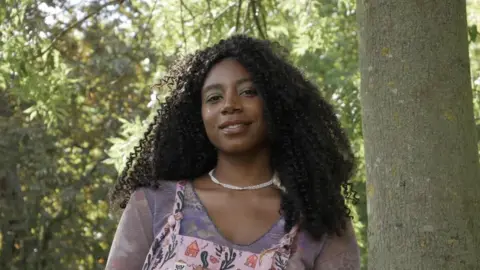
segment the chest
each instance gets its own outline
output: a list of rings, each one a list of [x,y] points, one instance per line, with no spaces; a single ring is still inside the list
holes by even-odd
[[[203,194],[199,192],[198,199],[201,206],[199,211],[203,211],[207,218],[206,222],[211,222],[213,229],[228,242],[239,245],[249,245],[259,240],[278,226],[280,218],[279,209],[280,201],[274,198],[254,198],[246,199],[239,196],[228,196],[228,194],[218,194],[213,193],[209,194]]]

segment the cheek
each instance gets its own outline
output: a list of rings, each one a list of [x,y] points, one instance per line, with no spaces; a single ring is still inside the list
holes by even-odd
[[[257,105],[256,103],[255,110],[255,118],[257,119],[259,126],[259,132],[262,133],[262,134],[267,132],[268,126],[267,128],[267,123],[265,117],[264,110],[264,106],[262,101],[259,101]]]
[[[264,111],[263,102],[259,99],[258,101],[253,104],[251,109],[254,114],[256,119],[257,119],[261,122],[264,122]]]
[[[202,108],[202,117],[203,123],[205,127],[207,134],[213,128],[215,128],[216,124],[214,116],[214,113],[211,108]]]

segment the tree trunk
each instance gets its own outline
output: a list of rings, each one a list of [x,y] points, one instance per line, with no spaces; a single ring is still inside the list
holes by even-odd
[[[357,4],[360,38],[361,94],[367,175],[367,196],[369,256],[369,270],[422,269],[431,270],[456,269],[480,269],[480,173],[470,80],[465,0],[358,0]]]

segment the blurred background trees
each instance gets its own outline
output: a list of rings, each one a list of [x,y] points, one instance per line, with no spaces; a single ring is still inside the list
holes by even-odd
[[[158,105],[168,92],[150,87],[162,78],[171,63],[185,54],[214,43],[231,34],[240,32],[277,41],[289,50],[291,61],[303,69],[308,77],[318,85],[321,92],[336,107],[343,126],[347,131],[359,160],[358,172],[354,180],[361,200],[355,211],[355,226],[362,249],[362,262],[366,268],[366,197],[359,92],[359,78],[355,0],[261,0],[197,0],[68,1],[2,0],[0,7],[0,158],[0,269],[103,269],[118,218],[110,213],[107,195],[126,157],[141,136],[146,124]],[[476,26],[480,24],[480,0],[468,0],[468,11],[471,67],[476,122],[480,128],[480,40]]]

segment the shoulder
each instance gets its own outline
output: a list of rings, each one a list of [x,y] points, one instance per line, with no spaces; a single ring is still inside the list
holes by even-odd
[[[140,188],[139,188],[132,192],[132,193],[130,196],[129,204],[132,205],[139,205],[137,206],[143,205],[148,206],[148,203],[146,195],[147,188],[142,188],[144,187]]]
[[[138,193],[142,193],[144,195],[136,195],[140,198],[143,196],[145,200],[144,202],[148,205],[149,210],[152,217],[153,229],[153,234],[156,235],[165,223],[168,217],[172,212],[175,200],[176,188],[178,182],[174,181],[162,181],[158,188],[146,187],[142,187],[137,189],[132,196],[134,196]]]
[[[315,261],[315,269],[341,269],[342,267],[348,269],[360,269],[360,252],[352,222],[351,220],[348,220],[346,229],[342,235],[330,235],[326,237],[324,245],[321,251]]]
[[[355,266],[359,263],[359,250],[352,223],[349,219],[346,229],[342,235],[329,235],[325,234],[320,240],[315,240],[307,232],[300,232],[297,239],[296,252],[292,257],[290,269],[303,269],[302,267],[309,269],[341,269],[340,266],[345,264]]]
[[[311,237],[308,233],[304,231],[300,231],[297,235],[295,242],[292,258],[290,260],[288,269],[313,269],[314,264],[316,259],[322,251],[326,241],[327,236],[322,237],[320,240],[316,240]]]
[[[135,192],[140,192],[144,193],[147,201],[148,201],[149,205],[153,205],[154,203],[158,201],[170,200],[173,198],[171,197],[175,195],[176,190],[176,186],[178,182],[174,181],[163,181],[159,184],[159,188],[147,187],[142,187],[138,188]]]

